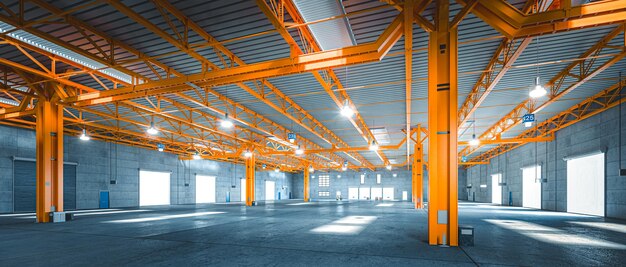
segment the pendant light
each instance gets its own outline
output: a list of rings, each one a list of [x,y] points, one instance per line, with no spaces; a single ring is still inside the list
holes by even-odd
[[[246,158],[250,158],[252,156],[252,152],[248,149],[246,149],[244,153],[244,157]]]
[[[371,145],[370,143],[369,150],[372,151],[376,151],[380,148],[379,147],[375,140],[372,140]]]
[[[474,147],[478,146],[480,144],[480,140],[477,138],[475,133],[476,123],[475,115],[474,113],[473,129],[473,133],[472,138],[469,142],[470,145]]]
[[[151,135],[155,135],[158,134],[159,131],[156,129],[154,121],[154,118],[152,118],[150,126],[147,130],[147,133]]]
[[[303,150],[299,144],[296,150],[295,149],[295,153],[296,155],[300,155],[304,154],[304,148]]]
[[[196,160],[202,159],[201,158],[201,157],[199,153],[197,152],[195,152],[194,156],[193,154],[193,159]]]
[[[537,43],[536,41],[537,46],[536,51],[536,74],[535,81],[533,89],[529,92],[529,96],[532,98],[537,98],[545,96],[547,93],[546,89],[544,87],[540,82],[539,71],[539,37],[536,37]]]
[[[79,140],[86,141],[90,140],[90,137],[87,135],[86,130],[84,127],[82,130],[82,133],[79,138],[81,139]]]
[[[348,99],[345,99],[343,105],[340,110],[341,115],[345,117],[350,118],[353,116],[354,112],[354,111],[350,105]],[[348,69],[346,65],[345,72],[345,84],[344,88],[347,88],[348,82]]]
[[[225,113],[224,117],[221,121],[220,123],[221,127],[226,128],[231,128],[233,127],[233,123],[230,119],[228,115],[228,113]]]

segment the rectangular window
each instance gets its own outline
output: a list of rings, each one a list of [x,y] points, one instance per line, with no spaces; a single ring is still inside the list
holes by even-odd
[[[381,184],[381,174],[377,174],[376,182],[377,184]]]
[[[328,191],[320,191],[319,193],[318,191],[318,196],[321,197],[328,197],[330,196],[330,192]]]
[[[365,174],[361,174],[360,179],[360,184],[365,184]]]
[[[318,185],[320,186],[318,187],[329,187],[330,185],[330,179],[329,175],[319,175],[318,177],[319,181]]]

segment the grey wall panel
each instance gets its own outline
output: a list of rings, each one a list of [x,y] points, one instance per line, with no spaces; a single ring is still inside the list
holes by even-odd
[[[182,161],[175,155],[154,150],[127,146],[92,140],[85,142],[73,136],[64,137],[64,162],[76,162],[77,166],[66,166],[64,183],[67,190],[64,197],[66,209],[94,209],[99,207],[99,192],[105,190],[110,192],[110,207],[136,207],[139,203],[139,169],[162,171],[171,171],[171,204],[195,204],[195,174],[216,176],[216,202],[225,202],[229,192],[231,201],[240,201],[240,184],[239,179],[245,176],[244,166],[230,163],[205,160]],[[0,198],[0,213],[14,212],[13,157],[35,158],[35,133],[30,130],[4,126],[0,126]],[[257,200],[264,200],[265,180],[272,180],[276,182],[276,188],[281,190],[281,198],[285,199],[293,191],[292,174],[258,169],[256,175]],[[26,172],[18,175],[31,177],[31,184],[18,184],[18,189],[24,189],[17,198],[32,202],[20,209],[34,211],[35,195],[34,187],[35,179],[35,162],[29,162],[32,167],[20,166],[16,167],[17,172]],[[75,169],[74,180],[71,176],[71,168]],[[110,181],[117,181],[113,185]]]
[[[36,164],[34,161],[14,160],[14,197],[14,212],[32,212],[36,210]],[[64,180],[63,184],[64,198],[64,210],[72,210],[76,209],[76,165],[70,164],[64,164]]]
[[[476,194],[476,202],[491,202],[491,188],[490,175],[496,173],[503,173],[503,178],[507,185],[503,187],[502,203],[508,206],[510,194],[513,206],[522,206],[522,172],[520,168],[534,164],[536,154],[538,163],[542,166],[542,175],[546,180],[542,185],[542,209],[566,212],[567,208],[567,162],[563,161],[564,157],[584,154],[595,150],[606,149],[605,160],[605,213],[607,217],[626,219],[626,178],[619,176],[620,154],[622,159],[621,166],[626,167],[626,112],[626,107],[621,107],[622,129],[619,129],[619,106],[611,109],[572,125],[557,132],[554,141],[527,144],[491,160],[489,165],[479,165],[468,168],[466,176],[466,183],[474,186],[468,190],[469,195]],[[622,140],[622,148],[620,151],[619,145],[620,131]],[[487,184],[487,188],[479,188],[480,183]]]
[[[76,170],[77,166],[70,164],[64,164],[63,177],[63,190],[64,194],[63,197],[64,205],[64,210],[76,210]]]
[[[36,162],[16,160],[14,163],[14,208],[15,212],[33,212],[36,208],[36,192],[35,188],[36,184]]]

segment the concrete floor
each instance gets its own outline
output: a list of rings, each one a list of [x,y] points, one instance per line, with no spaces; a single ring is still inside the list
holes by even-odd
[[[612,221],[601,218],[512,207],[500,207],[487,204],[460,203],[460,223],[475,226],[475,247],[451,248],[432,247],[427,244],[426,212],[413,210],[408,202],[317,202],[303,205],[301,201],[281,201],[248,208],[239,203],[156,207],[78,213],[74,221],[61,224],[33,224],[33,215],[0,215],[0,266],[75,265],[103,266],[126,265],[220,265],[225,266],[248,265],[273,266],[337,266],[496,265],[534,266],[551,265],[599,265],[624,266],[626,259],[626,222]]]

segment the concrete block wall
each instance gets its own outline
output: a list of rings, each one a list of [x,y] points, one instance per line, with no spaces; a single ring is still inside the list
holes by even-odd
[[[195,174],[216,176],[216,202],[226,202],[226,192],[230,192],[230,201],[240,201],[240,179],[245,177],[244,166],[232,163],[203,160],[181,161],[177,155],[147,149],[92,140],[85,142],[73,136],[64,136],[64,161],[77,163],[77,209],[87,209],[98,208],[100,191],[108,190],[110,194],[110,207],[135,207],[139,205],[139,170],[171,172],[171,204],[195,204]],[[36,155],[36,146],[35,131],[5,126],[0,126],[0,213],[13,212],[13,157],[29,158],[34,159]],[[260,201],[265,200],[265,180],[275,181],[277,191],[281,190],[282,199],[286,199],[293,190],[291,173],[257,170],[256,177],[256,199]],[[117,184],[110,184],[113,179]]]
[[[502,204],[508,204],[508,195],[511,191],[513,206],[522,206],[522,172],[520,168],[533,165],[537,162],[542,168],[542,177],[548,180],[542,184],[542,209],[567,212],[567,162],[563,160],[564,157],[582,155],[595,151],[605,150],[605,213],[607,217],[626,219],[626,177],[619,176],[619,132],[619,106],[606,111],[556,132],[555,141],[527,144],[502,155],[491,160],[489,165],[477,165],[467,169],[466,184],[472,184],[472,189],[466,190],[470,201],[475,193],[477,202],[491,202],[491,174],[503,173],[503,179],[507,184],[503,188]],[[621,166],[626,169],[626,138],[622,136],[622,159]],[[626,107],[622,107],[622,133],[626,134]],[[488,188],[480,188],[479,184],[486,184]]]
[[[313,200],[320,199],[335,199],[336,191],[341,191],[342,199],[348,199],[348,191],[350,187],[394,187],[394,198],[398,200],[402,200],[402,192],[406,190],[410,201],[412,193],[411,182],[411,170],[402,169],[392,170],[391,171],[384,169],[374,171],[355,171],[351,170],[345,171],[332,171],[328,172],[316,171],[311,175],[310,182],[310,195]],[[303,172],[294,174],[293,183],[295,188],[294,193],[295,198],[303,199]],[[318,175],[326,175],[327,173],[330,178],[330,187],[319,187],[319,182]],[[423,189],[424,187],[424,201],[428,201],[428,178],[427,171],[424,169]],[[330,197],[319,197],[318,194],[321,191],[330,191]],[[360,175],[366,173],[365,184],[360,185]],[[376,175],[381,173],[381,184],[376,184]],[[394,172],[398,177],[393,177]],[[336,177],[341,174],[341,178]]]

